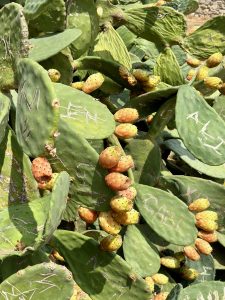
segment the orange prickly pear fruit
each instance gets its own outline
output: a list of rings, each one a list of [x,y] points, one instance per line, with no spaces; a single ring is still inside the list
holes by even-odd
[[[125,212],[130,211],[133,207],[133,201],[125,197],[117,196],[116,196],[112,198],[110,202],[110,205],[113,211],[118,212]]]
[[[216,242],[218,239],[217,233],[215,232],[208,232],[201,230],[203,231],[199,231],[198,233],[198,237],[210,243]]]
[[[196,70],[192,69],[190,69],[187,75],[187,80],[190,80],[188,81],[192,80],[192,79],[196,74]]]
[[[167,276],[161,273],[157,273],[156,275],[155,273],[152,277],[153,280],[155,284],[164,285],[168,283],[169,279]]]
[[[189,66],[190,64],[190,66],[195,68],[196,67],[197,67],[201,65],[201,61],[199,59],[195,58],[189,57],[186,61]]]
[[[38,183],[38,187],[39,189],[48,190],[52,190],[53,187],[55,183],[57,176],[58,178],[58,173],[53,173],[52,176],[52,178],[48,181],[40,183]]]
[[[122,239],[121,235],[109,235],[101,240],[100,245],[101,250],[109,252],[117,251],[122,245]]]
[[[114,114],[114,117],[115,121],[122,123],[133,123],[138,120],[139,116],[137,109],[129,108],[123,108],[119,110]]]
[[[104,76],[100,73],[96,73],[91,75],[90,75],[84,83],[82,89],[82,91],[88,94],[89,94],[101,87],[104,81]]]
[[[79,207],[78,212],[79,215],[82,220],[89,224],[93,224],[96,220],[98,216],[98,213],[94,210],[84,207]]]
[[[134,200],[135,196],[136,198],[137,193],[136,189],[133,187],[129,187],[128,189],[121,191],[118,192],[118,195],[121,196],[125,197],[131,200]]]
[[[207,77],[209,72],[209,68],[206,66],[201,66],[197,72],[196,79],[199,80],[203,80]]]
[[[110,146],[112,147],[108,147],[104,150],[103,150],[99,156],[99,163],[103,168],[110,169],[118,164],[119,161],[122,155],[122,153],[121,149],[117,146]]]
[[[150,291],[153,292],[154,290],[154,282],[152,278],[152,277],[149,276],[145,278],[145,281]]]
[[[190,209],[188,210],[195,211],[202,211],[206,209],[210,206],[210,203],[208,199],[204,198],[200,198],[195,200],[190,204],[189,204],[188,208]]]
[[[71,83],[71,87],[79,90],[82,90],[84,83],[84,81],[79,81],[81,82],[75,82]]]
[[[111,172],[113,173],[109,173],[106,177],[105,175],[105,181],[108,187],[115,191],[119,191],[127,189],[131,184],[131,180],[126,176],[117,172]]]
[[[121,213],[113,212],[112,214],[114,218],[119,224],[124,225],[128,225],[137,224],[139,221],[140,217],[140,213],[134,209],[129,210],[131,211],[125,212],[119,212]]]
[[[197,238],[195,242],[195,244],[196,248],[200,251],[199,252],[204,254],[207,255],[211,254],[211,253],[213,249],[210,244],[206,241],[202,239],[198,238]]]
[[[169,292],[160,292],[160,293],[155,295],[153,299],[154,300],[166,300],[169,294]]]
[[[44,183],[52,178],[52,169],[50,164],[46,158],[44,157],[36,157],[32,162],[32,173],[37,182],[42,183]]]
[[[204,83],[208,88],[215,89],[220,89],[222,87],[223,81],[222,82],[221,78],[217,77],[207,77],[204,79]]]
[[[117,126],[116,125],[115,134],[116,136],[122,139],[129,139],[135,137],[137,135],[138,131],[136,126],[129,123],[124,123]]]
[[[200,212],[195,215],[196,220],[201,219],[209,219],[215,221],[219,220],[218,219],[218,214],[216,212],[208,210]]]
[[[124,155],[123,157],[122,155],[118,163],[116,163],[118,164],[109,170],[112,172],[118,172],[122,173],[128,171],[129,169],[134,167],[134,163],[132,157],[133,156],[128,155]]]
[[[195,280],[199,275],[198,271],[192,268],[188,268],[187,266],[183,266],[180,270],[181,277],[186,280],[191,281]]]
[[[116,222],[113,217],[111,211],[107,212],[100,212],[99,215],[98,220],[99,218],[99,224],[102,229],[106,232],[114,235],[119,233],[122,227],[121,227],[119,223]]]
[[[206,60],[206,63],[209,68],[210,68],[218,66],[222,61],[223,60],[223,56],[222,53],[218,52],[213,54]]]
[[[194,261],[198,261],[200,259],[200,255],[199,254],[194,247],[190,246],[186,246],[185,248],[184,246],[184,252],[185,256]]]
[[[58,70],[54,69],[49,69],[48,72],[48,74],[52,82],[58,82],[60,80],[61,76],[60,72]]]
[[[166,267],[168,268],[175,269],[180,267],[180,263],[179,260],[174,257],[170,256],[164,256],[166,257],[162,257],[160,260],[161,264]]]
[[[146,119],[146,121],[148,125],[152,123],[154,116],[152,115],[148,115]]]
[[[203,219],[199,219],[197,220],[196,221],[196,226],[201,229],[207,232],[212,232],[218,229],[218,225],[215,221],[211,220]]]

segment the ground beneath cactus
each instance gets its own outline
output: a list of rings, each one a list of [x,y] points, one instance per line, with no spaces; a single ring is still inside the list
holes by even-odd
[[[194,31],[206,22],[206,21],[210,19],[209,17],[205,17],[205,16],[200,17],[188,16],[187,19],[187,24],[188,28],[187,30],[188,34],[192,33]]]

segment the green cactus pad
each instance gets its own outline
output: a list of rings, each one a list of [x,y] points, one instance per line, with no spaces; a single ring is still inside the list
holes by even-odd
[[[179,296],[182,290],[183,290],[183,287],[180,283],[176,285],[171,291],[167,298],[167,300],[178,300],[179,298]]]
[[[97,35],[99,31],[99,21],[94,1],[92,0],[77,0],[71,2],[69,9],[69,13],[67,21],[68,23],[68,28],[76,28],[82,31],[82,35],[75,41],[77,42],[72,43],[70,47],[74,58],[78,58],[88,50],[92,46]]]
[[[116,29],[116,31],[119,35],[123,41],[126,47],[129,48],[129,46],[133,44],[135,41],[137,37],[130,31],[125,27],[127,26],[120,26],[120,27]]]
[[[213,166],[207,165],[202,162],[194,157],[186,148],[183,143],[180,139],[170,139],[164,142],[165,146],[177,154],[179,157],[181,159],[191,167],[199,172],[207,175],[211,177],[224,179],[225,177],[225,166],[224,164],[219,166]]]
[[[43,11],[47,9],[48,5],[50,5],[52,1],[50,0],[26,0],[24,8],[24,12],[28,20],[29,19],[34,19],[40,15]]]
[[[225,95],[222,95],[218,97],[215,102],[213,106],[214,109],[223,120],[225,121]]]
[[[176,123],[178,132],[186,147],[193,155],[204,163],[210,165],[222,165],[225,161],[225,145],[224,141],[225,123],[216,112],[215,110],[208,105],[202,96],[200,96],[194,88],[188,85],[179,87],[176,104]]]
[[[207,59],[211,54],[218,52],[225,54],[225,47],[224,28],[225,16],[218,16],[208,21],[187,37],[184,41],[184,45],[189,52],[196,57],[203,59]]]
[[[113,133],[115,129],[115,123],[114,118],[106,106],[98,101],[92,97],[78,90],[68,86],[60,84],[54,84],[55,91],[58,98],[60,102],[60,121],[66,124],[71,130],[71,132],[76,131],[76,133],[87,139],[101,139],[109,137]]]
[[[123,251],[126,262],[130,265],[135,272],[143,277],[151,276],[158,272],[160,265],[160,258],[157,249],[151,242],[144,234],[141,230],[141,226],[131,225],[128,226],[124,237],[123,246]],[[137,253],[141,253],[141,255],[137,255]]]
[[[0,291],[1,299],[26,299],[39,300],[40,298],[44,300],[53,299],[70,299],[73,294],[73,290],[74,282],[72,278],[72,275],[65,266],[61,266],[51,262],[49,263],[43,263],[28,267],[19,271],[8,278],[0,284]]]
[[[20,5],[15,3],[11,3],[4,6],[0,11],[0,90],[6,90],[14,88],[16,85],[15,67],[17,59],[22,57],[26,57],[28,53],[28,30],[26,22],[23,13],[23,7]]]
[[[114,253],[107,253],[100,250],[98,242],[93,239],[76,232],[57,230],[54,235],[52,243],[64,258],[69,265],[77,284],[94,300],[113,299],[113,298],[123,300],[147,300],[151,295],[143,279],[139,275],[135,274],[126,262],[119,256]]]
[[[172,0],[167,2],[166,5],[173,8],[186,15],[190,14],[194,12],[198,9],[199,5],[198,4],[198,0]]]
[[[81,35],[81,31],[78,29],[66,29],[66,30],[62,32],[41,37],[37,38],[34,38],[29,40],[31,44],[31,49],[29,53],[29,58],[30,58],[36,61],[42,61],[47,59],[55,55],[68,46],[73,42]]]
[[[16,115],[16,132],[18,140],[25,153],[32,157],[36,157],[44,153],[46,145],[54,146],[54,134],[57,130],[59,114],[59,104],[57,99],[50,79],[47,72],[37,63],[29,59],[22,59],[18,65],[19,84],[18,99]],[[41,130],[39,129],[41,124]]]
[[[149,226],[160,236],[167,241],[174,244],[179,245],[188,245],[194,242],[197,236],[197,230],[195,226],[195,218],[184,203],[176,197],[168,193],[158,189],[144,185],[136,184],[135,186],[138,192],[137,197],[135,202],[141,214]]]
[[[15,134],[7,127],[6,133],[4,139],[0,145],[0,209],[15,204],[23,203],[35,198],[39,197],[39,194],[36,181],[34,179],[31,170],[31,165],[30,160],[27,155],[23,153],[21,148],[18,143]]]
[[[182,290],[179,296],[178,300],[183,300],[181,299],[189,300],[208,299],[221,299],[221,300],[225,297],[224,282],[214,281],[208,281],[202,283],[191,285],[188,287]]]
[[[8,123],[9,115],[10,106],[10,102],[9,98],[0,92],[0,145],[5,135],[7,123]]]
[[[177,86],[183,84],[184,82],[184,78],[181,72],[181,70],[178,62],[175,55],[170,47],[166,47],[164,51],[160,53],[160,54],[156,62],[156,64],[154,68],[154,75],[156,75],[160,76],[161,80],[162,81],[173,86]]]

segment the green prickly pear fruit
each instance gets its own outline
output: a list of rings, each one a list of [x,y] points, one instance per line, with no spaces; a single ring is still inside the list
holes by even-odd
[[[133,123],[138,120],[139,116],[137,109],[129,108],[123,108],[119,110],[114,114],[114,120],[120,123]]]
[[[201,65],[201,61],[199,59],[191,57],[189,57],[186,61],[189,66],[190,64],[190,66],[195,68],[196,67],[200,66]]]
[[[122,191],[120,191],[119,190],[118,195],[121,196],[125,197],[131,200],[134,200],[135,196],[136,198],[137,193],[136,189],[133,187],[129,187],[129,188]]]
[[[206,241],[202,239],[198,238],[197,238],[195,242],[195,245],[199,252],[204,254],[207,255],[211,254],[211,253],[213,249],[210,244]]]
[[[104,76],[100,73],[96,73],[91,75],[90,75],[84,83],[82,89],[82,91],[88,94],[89,94],[101,87],[104,81]]]
[[[224,82],[220,88],[219,87],[219,92],[223,95],[225,95],[225,84]]]
[[[114,235],[119,233],[122,227],[121,227],[119,223],[115,222],[117,221],[113,218],[111,210],[107,212],[100,212],[98,218],[100,227],[106,232]]]
[[[221,78],[217,77],[207,77],[204,79],[204,83],[208,88],[215,89],[220,89],[222,87],[223,81],[222,82]]]
[[[136,79],[141,82],[147,82],[149,78],[150,74],[148,71],[140,69],[135,69],[134,71],[133,69],[133,74]]]
[[[121,172],[119,173],[127,172],[129,169],[134,167],[134,162],[131,155],[124,155],[123,157],[122,155],[118,163],[116,163],[118,164],[109,170],[112,172]]]
[[[196,261],[200,260],[200,256],[199,254],[193,246],[187,246],[185,247],[184,248],[184,252],[185,256],[189,258],[191,260]]]
[[[129,123],[124,123],[117,126],[116,125],[115,134],[116,136],[122,139],[128,139],[132,138],[136,136],[138,132],[138,130],[136,126]]]
[[[199,219],[197,220],[196,221],[196,226],[201,229],[207,232],[212,232],[218,229],[218,225],[215,221],[211,220],[203,219]]]
[[[54,69],[49,69],[48,72],[48,74],[52,82],[58,82],[60,80],[61,76],[60,72],[58,70]]]
[[[80,207],[79,206],[78,213],[81,219],[87,223],[88,224],[93,224],[96,220],[98,216],[98,213],[94,210],[84,207]]]
[[[196,220],[201,219],[209,219],[215,221],[219,220],[218,219],[218,214],[216,212],[208,210],[202,212],[200,212],[195,215]]]
[[[164,285],[168,283],[169,279],[167,276],[161,273],[157,273],[153,275],[152,278],[155,284],[162,285]]]
[[[197,72],[196,79],[199,80],[203,80],[207,77],[209,72],[209,68],[206,66],[201,66]]]
[[[190,81],[190,80],[194,79],[193,78],[196,74],[196,70],[192,69],[190,69],[187,75],[186,79]]]
[[[117,146],[110,146],[112,147],[108,147],[104,150],[103,150],[99,156],[99,163],[103,168],[110,169],[117,165],[122,155],[122,153],[121,149]]]
[[[119,224],[124,225],[128,225],[137,224],[139,221],[140,217],[140,213],[134,209],[129,210],[131,211],[126,212],[122,212],[118,213],[114,212],[112,213],[113,217]]]
[[[126,176],[117,172],[111,172],[113,173],[109,173],[106,177],[105,175],[105,181],[108,187],[113,190],[116,191],[126,190],[131,184],[132,183],[130,179]]]
[[[160,293],[155,295],[153,299],[154,300],[166,300],[169,294],[169,292],[160,292]]]
[[[187,266],[183,266],[180,270],[181,277],[184,279],[188,281],[192,281],[196,279],[199,275],[198,271],[192,268],[188,268]]]
[[[110,202],[110,205],[113,211],[118,212],[125,212],[130,211],[133,207],[133,201],[125,197],[117,196],[116,196],[112,198]]]
[[[222,61],[223,60],[223,56],[222,53],[218,52],[213,54],[206,60],[206,65],[210,68],[218,66]]]
[[[153,292],[154,290],[154,282],[152,278],[152,277],[149,276],[145,278],[145,281],[150,291]]]
[[[180,263],[179,260],[174,257],[170,256],[164,256],[166,257],[162,257],[160,260],[161,264],[166,267],[168,268],[175,269],[180,267]]]
[[[183,262],[185,260],[185,256],[183,252],[178,252],[173,255],[177,260],[178,258],[179,262]]]
[[[36,181],[40,183],[44,183],[52,178],[52,169],[50,164],[46,158],[44,157],[36,157],[32,162],[32,173]]]
[[[121,235],[110,235],[101,240],[100,245],[101,250],[109,252],[117,251],[122,245],[122,239]]]
[[[206,209],[210,206],[210,203],[208,199],[204,198],[200,198],[195,200],[188,206],[189,210],[194,211],[202,211]]]
[[[81,82],[75,82],[71,83],[71,87],[79,90],[83,90],[82,89],[84,85],[84,81],[79,81]]]
[[[203,231],[199,231],[198,233],[198,237],[210,243],[216,242],[218,240],[218,236],[216,232],[208,232],[201,230]]]
[[[55,183],[56,179],[57,178],[59,173],[54,173],[53,172],[52,177],[49,181],[45,182],[38,183],[38,187],[39,189],[48,190],[52,190],[53,187]]]

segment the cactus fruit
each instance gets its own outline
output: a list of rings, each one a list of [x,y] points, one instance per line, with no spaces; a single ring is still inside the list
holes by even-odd
[[[121,149],[117,146],[110,146],[112,147],[108,147],[104,150],[103,150],[99,156],[99,163],[103,168],[110,169],[117,165],[122,155]]]
[[[139,221],[140,217],[140,213],[134,209],[131,209],[131,210],[127,212],[123,212],[119,213],[115,212],[112,213],[113,217],[119,224],[124,225],[128,225],[137,224]]]
[[[196,70],[192,69],[190,69],[188,73],[186,78],[188,79],[186,80],[190,80],[189,81],[193,79],[193,77],[197,74]]]
[[[218,236],[216,232],[207,232],[202,230],[198,232],[198,237],[210,243],[216,242],[218,240]]]
[[[134,167],[134,162],[131,155],[124,155],[123,157],[122,155],[118,163],[117,164],[117,165],[110,169],[110,172],[121,172],[119,173],[127,172],[129,169]]]
[[[82,91],[88,94],[89,94],[101,87],[104,81],[104,76],[100,73],[96,73],[91,75],[90,75],[84,83],[82,89]]]
[[[83,207],[79,207],[78,209],[78,213],[81,219],[87,223],[88,224],[93,224],[96,220],[98,216],[98,213],[94,210],[87,208]]]
[[[157,294],[156,294],[153,299],[154,300],[166,300],[169,294],[169,292],[161,292]]]
[[[218,229],[218,225],[215,221],[211,220],[203,219],[199,219],[197,220],[196,221],[196,226],[201,229],[207,232],[212,232]]]
[[[204,198],[200,198],[195,200],[190,204],[189,204],[188,208],[190,209],[188,210],[195,211],[202,211],[206,209],[210,206],[210,203],[208,199]]]
[[[106,175],[105,180],[106,183],[109,188],[115,191],[120,191],[128,189],[131,184],[132,183],[130,178],[124,175],[117,172],[113,172]]]
[[[138,81],[143,83],[148,81],[150,74],[148,71],[140,69],[134,69],[133,72],[133,74]]]
[[[225,95],[225,83],[223,83],[219,89],[219,92],[223,95]]]
[[[145,279],[145,281],[150,291],[153,292],[154,290],[154,282],[151,276],[147,276]]]
[[[71,83],[71,87],[79,90],[82,90],[84,85],[84,81],[79,81],[81,82],[75,82]]]
[[[160,76],[152,75],[150,75],[148,79],[149,80],[143,83],[143,87],[146,92],[154,88],[156,88],[158,84],[159,84],[161,80]]]
[[[190,66],[195,68],[196,67],[200,66],[201,65],[201,61],[200,60],[195,58],[189,57],[186,61],[189,66],[190,64]]]
[[[32,173],[35,179],[38,183],[44,183],[52,178],[52,174],[53,174],[51,166],[47,159],[43,157],[36,157],[32,162]]]
[[[121,228],[120,224],[114,220],[113,216],[111,211],[107,212],[100,212],[98,218],[100,227],[106,232],[113,235],[118,234],[120,232]]]
[[[210,244],[206,241],[202,239],[198,238],[197,238],[195,242],[195,245],[199,252],[206,255],[212,254],[211,253],[213,249]]]
[[[146,121],[148,125],[152,123],[154,116],[152,115],[148,115],[146,119]]]
[[[169,282],[169,278],[165,275],[161,273],[158,273],[153,275],[152,274],[152,278],[155,284],[162,285],[164,285],[168,283]]]
[[[197,72],[196,77],[197,80],[204,80],[207,76],[208,78],[209,68],[207,66],[201,66]]]
[[[54,69],[49,69],[48,72],[48,74],[52,82],[58,82],[60,80],[61,76],[60,72],[58,70]]]
[[[201,219],[207,219],[215,221],[219,220],[218,219],[218,214],[216,212],[208,210],[200,212],[195,215],[196,220]]]
[[[188,281],[192,281],[196,279],[199,275],[198,271],[197,270],[192,268],[188,268],[187,266],[183,266],[180,270],[181,277],[186,280]]]
[[[222,62],[223,58],[223,57],[222,53],[218,52],[213,54],[206,60],[206,65],[210,68],[212,68],[217,66]]]
[[[137,109],[129,108],[123,108],[119,110],[114,114],[114,120],[120,123],[133,123],[138,120],[139,116]]]
[[[100,245],[101,250],[109,252],[117,251],[122,245],[122,239],[121,235],[109,235],[101,240]]]
[[[118,191],[118,195],[121,196],[125,197],[131,200],[134,200],[137,194],[137,190],[133,187],[132,186],[127,189],[120,191]]]
[[[116,196],[112,198],[110,202],[110,205],[113,211],[118,212],[125,212],[130,211],[133,207],[133,201],[125,197],[117,196]]]
[[[196,261],[200,260],[200,256],[199,254],[193,246],[187,246],[185,247],[184,248],[184,252],[185,256],[189,258],[191,260]]]
[[[51,253],[54,258],[55,259],[62,262],[65,262],[64,258],[57,252],[59,251],[53,250],[52,253]]]
[[[135,86],[137,84],[137,80],[136,79],[133,75],[133,74],[130,73],[126,67],[122,66],[120,66],[119,69],[119,74],[121,77],[122,78],[128,82],[130,86]]]
[[[122,139],[128,139],[133,138],[137,135],[138,131],[136,126],[129,123],[124,123],[117,126],[116,125],[115,134],[116,136]]]
[[[162,257],[160,260],[161,264],[166,267],[172,269],[176,269],[180,267],[180,263],[179,260],[174,257],[170,256],[164,256],[166,257]]]
[[[38,183],[38,188],[44,190],[52,190],[52,188],[53,188],[57,177],[59,173],[54,173],[53,172],[52,177],[49,181]]]
[[[204,83],[208,88],[215,89],[220,89],[222,87],[223,81],[222,82],[221,78],[217,77],[207,77],[205,78],[204,79]]]

